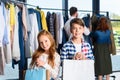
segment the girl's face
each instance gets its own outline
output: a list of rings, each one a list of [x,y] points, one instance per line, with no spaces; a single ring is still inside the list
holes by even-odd
[[[45,50],[46,51],[48,51],[51,45],[51,43],[49,39],[46,35],[43,35],[39,37],[39,41],[41,48]]]
[[[74,23],[72,28],[71,31],[73,38],[82,38],[82,36],[84,31],[84,27],[79,25],[80,24],[76,24]]]

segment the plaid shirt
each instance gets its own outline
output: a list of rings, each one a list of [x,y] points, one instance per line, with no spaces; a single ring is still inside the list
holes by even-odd
[[[71,42],[73,41],[69,41],[63,45],[60,55],[61,56],[61,60],[68,59],[73,59],[75,52],[76,54],[76,49],[73,43]],[[84,55],[85,53],[86,58],[93,60],[94,58],[92,50],[90,44],[86,42],[82,42],[81,51]]]

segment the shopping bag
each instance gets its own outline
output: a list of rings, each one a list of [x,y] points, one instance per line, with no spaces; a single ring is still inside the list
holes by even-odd
[[[94,71],[94,61],[92,60],[64,60],[63,63],[63,80],[95,80]]]
[[[38,68],[36,69],[27,69],[25,75],[25,80],[46,80],[46,69],[42,68]]]

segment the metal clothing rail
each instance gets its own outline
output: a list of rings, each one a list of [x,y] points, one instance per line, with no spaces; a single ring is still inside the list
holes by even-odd
[[[35,6],[35,5],[28,4],[25,2],[20,1],[8,0],[3,0],[4,3],[5,2],[9,2],[17,4],[22,4],[34,7],[38,7],[39,8],[39,6]],[[39,9],[49,10],[58,10],[65,11],[69,11],[65,9],[61,9],[51,8],[41,8]],[[1,1],[2,1],[2,0],[1,0]]]
[[[63,9],[51,8],[40,8],[39,7],[39,6],[34,5],[30,4],[28,4],[25,2],[20,1],[8,0],[0,0],[6,2],[11,2],[17,4],[23,4],[28,6],[37,7],[38,7],[39,9],[48,10],[52,10],[65,11],[70,11],[67,9]],[[94,11],[88,10],[78,10],[78,12],[92,12]],[[99,11],[102,13],[108,13],[105,11]]]
[[[0,0],[1,1],[5,2],[9,2],[17,4],[23,4],[29,6],[35,7],[39,9],[47,10],[51,10],[64,11],[70,11],[67,9],[63,9],[51,8],[42,8],[38,6],[30,4],[25,3],[27,2],[13,0]],[[78,12],[85,12],[94,13],[92,10],[78,10]],[[107,16],[109,16],[109,15],[107,11],[100,11],[100,13],[106,13]]]
[[[51,8],[39,8],[39,6],[34,5],[30,4],[25,3],[27,2],[13,0],[0,0],[1,3],[1,1],[6,2],[11,2],[17,4],[22,4],[34,7],[37,7],[40,9],[47,10],[53,10],[66,11],[70,11],[67,9],[61,9]],[[94,12],[91,10],[78,10],[78,12]],[[107,13],[105,14],[109,13],[106,11],[99,11],[102,13]]]
[[[10,0],[10,2],[23,4],[26,5],[34,7],[38,7],[39,8],[39,6],[37,6],[25,3],[25,2],[20,1],[16,1]],[[50,8],[41,8],[39,9],[47,10],[53,10],[66,11],[70,11],[66,9],[62,9]],[[93,11],[85,10],[79,10],[77,11],[86,12],[91,12]]]

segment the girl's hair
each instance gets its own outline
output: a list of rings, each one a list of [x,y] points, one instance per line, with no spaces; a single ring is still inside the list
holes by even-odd
[[[48,63],[49,64],[53,67],[54,67],[54,59],[55,59],[54,55],[56,51],[55,47],[56,49],[55,42],[55,41],[53,37],[50,32],[46,31],[47,30],[43,30],[39,32],[37,37],[38,43],[38,48],[34,53],[32,56],[32,60],[30,65],[33,66],[35,63],[37,57],[38,59],[40,55],[45,52],[45,50],[41,48],[39,40],[40,37],[44,35],[45,36],[47,36],[51,43],[51,45],[49,49]]]
[[[84,21],[82,19],[78,18],[75,18],[71,20],[70,23],[70,30],[72,30],[73,26],[73,24],[77,24],[84,27],[85,25],[84,26]]]
[[[98,30],[105,31],[109,29],[108,22],[107,20],[109,20],[105,17],[101,17],[98,23],[97,31]]]

